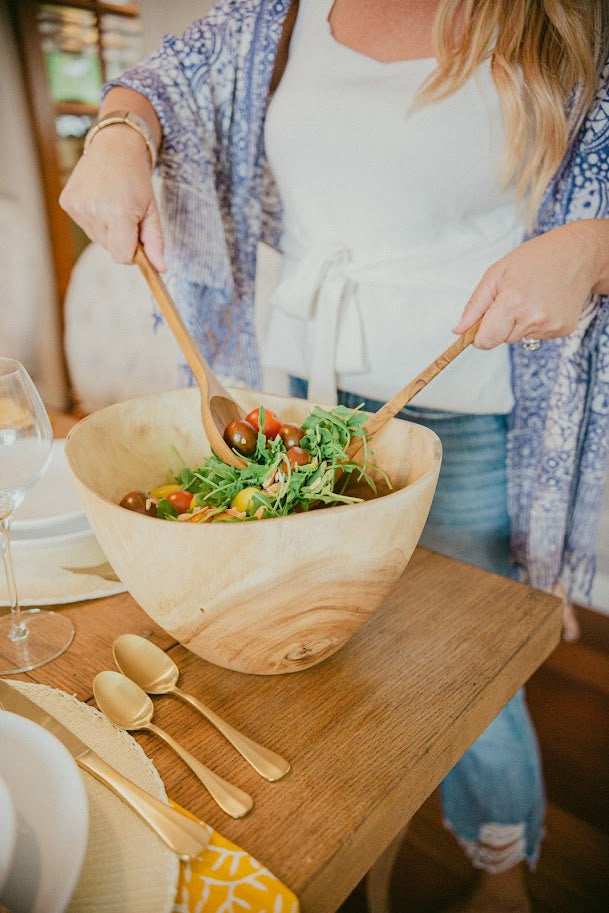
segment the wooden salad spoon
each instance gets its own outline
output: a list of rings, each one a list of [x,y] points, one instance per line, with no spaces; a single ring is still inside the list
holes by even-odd
[[[190,768],[220,808],[233,818],[239,818],[246,814],[253,806],[253,800],[248,794],[223,779],[204,765],[185,749],[166,732],[155,725],[152,721],[154,710],[150,697],[134,682],[119,672],[109,671],[102,671],[95,676],[93,685],[94,697],[102,713],[119,728],[129,731],[138,730],[147,730],[162,738]]]
[[[273,751],[260,745],[241,733],[193,696],[181,690],[177,685],[179,674],[178,666],[163,650],[147,639],[135,634],[124,634],[116,638],[113,645],[113,654],[115,662],[120,671],[147,693],[156,695],[165,694],[173,694],[187,702],[202,714],[234,747],[242,756],[262,777],[272,782],[278,780],[287,774],[291,768],[289,762]]]
[[[220,382],[196,345],[187,329],[175,304],[157,270],[150,261],[141,244],[138,243],[133,259],[139,267],[164,317],[173,333],[192,371],[200,391],[202,424],[212,451],[225,463],[239,469],[244,467],[248,464],[236,454],[225,441],[223,435],[226,427],[230,421],[244,418],[246,412],[232,397]]]
[[[417,393],[473,342],[481,323],[482,317],[477,322],[456,339],[453,343],[430,364],[377,411],[370,416],[363,427],[368,440],[377,433],[409,403]],[[363,447],[364,439],[358,435],[352,439],[347,449],[348,456],[352,461]]]

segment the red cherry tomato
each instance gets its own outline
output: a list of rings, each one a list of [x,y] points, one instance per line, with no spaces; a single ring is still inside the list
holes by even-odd
[[[178,512],[179,514],[186,513],[190,508],[193,497],[192,493],[179,489],[168,494],[167,499]]]
[[[226,443],[243,455],[250,456],[254,454],[257,444],[257,428],[254,428],[249,422],[241,420],[233,420],[226,426],[223,437]]]
[[[134,490],[126,494],[120,502],[120,506],[133,511],[151,516],[156,517],[156,504],[152,502],[149,496],[146,492]]]
[[[288,423],[281,426],[279,434],[287,450],[295,446],[299,446],[301,440],[305,433],[303,427]]]
[[[299,465],[305,465],[310,462],[311,459],[309,454],[304,449],[297,446],[293,446],[287,450],[286,455],[292,469]]]
[[[263,431],[267,439],[274,439],[279,432],[282,426],[281,422],[273,412],[265,409],[265,418],[263,427]],[[259,408],[256,408],[247,415],[245,420],[250,424],[258,431],[260,430],[259,417]]]

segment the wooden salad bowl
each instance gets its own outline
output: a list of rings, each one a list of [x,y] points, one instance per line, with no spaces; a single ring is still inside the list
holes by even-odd
[[[211,452],[202,432],[198,389],[190,389],[130,399],[95,412],[77,423],[68,435],[65,452],[91,526],[117,575],[147,614],[189,650],[216,665],[248,673],[277,674],[307,669],[333,654],[363,626],[398,580],[415,549],[431,505],[441,462],[441,444],[435,433],[420,425],[393,419],[374,437],[374,461],[389,475],[394,488],[387,494],[356,504],[326,508],[292,516],[239,523],[192,524],[160,520],[119,507],[119,500],[132,489],[148,491],[166,481],[176,453],[193,469]],[[300,423],[311,410],[311,402],[234,388],[231,392],[247,412],[262,404],[286,422]]]

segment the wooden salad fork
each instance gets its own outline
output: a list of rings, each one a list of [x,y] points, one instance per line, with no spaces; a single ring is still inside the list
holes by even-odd
[[[481,323],[482,317],[477,322],[456,339],[453,343],[422,371],[378,410],[369,417],[363,427],[368,441],[377,433],[409,403],[420,390],[424,387],[473,342]],[[352,439],[347,449],[348,457],[353,460],[362,448],[365,440],[359,435]]]

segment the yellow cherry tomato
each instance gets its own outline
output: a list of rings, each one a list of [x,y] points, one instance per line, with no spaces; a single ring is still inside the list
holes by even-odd
[[[168,494],[180,489],[180,486],[177,484],[166,484],[157,487],[150,492],[150,495],[155,498],[160,500],[161,499],[167,498]]]
[[[240,512],[247,513],[253,506],[254,494],[261,492],[261,489],[256,487],[247,487],[235,495],[231,502],[231,507]]]

